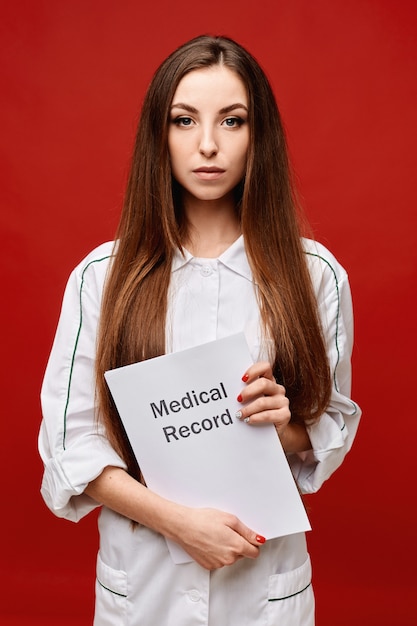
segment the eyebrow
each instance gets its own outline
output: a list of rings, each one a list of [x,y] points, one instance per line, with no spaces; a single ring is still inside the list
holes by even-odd
[[[226,114],[233,111],[237,109],[243,109],[248,112],[247,106],[242,103],[234,103],[219,110],[219,114]],[[178,108],[195,114],[199,111],[194,107],[185,103],[174,103],[171,107],[171,109]]]

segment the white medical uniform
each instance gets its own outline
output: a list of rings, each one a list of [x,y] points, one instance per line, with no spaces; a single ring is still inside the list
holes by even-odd
[[[95,626],[243,626],[247,625],[312,626],[314,622],[314,598],[311,583],[311,567],[304,534],[296,534],[269,541],[261,547],[259,559],[241,559],[231,566],[209,572],[194,562],[178,565],[173,564],[164,537],[145,527],[132,528],[130,521],[103,506],[99,518],[100,544],[97,565]],[[94,250],[71,274],[65,293],[60,320],[42,387],[43,418],[39,438],[39,448],[45,467],[41,492],[47,505],[58,516],[77,521],[99,505],[83,493],[88,483],[96,478],[107,465],[125,468],[124,462],[111,447],[101,427],[96,425],[94,413],[94,365],[97,329],[103,285],[113,248],[113,243],[106,243]],[[217,259],[201,259],[178,254],[173,262],[167,323],[167,351],[178,351],[244,330],[254,360],[264,359],[267,353],[260,340],[258,306],[242,236]],[[295,478],[302,492],[314,493],[342,462],[352,443],[358,424],[361,410],[350,400],[352,333],[352,313],[350,292],[346,272],[323,246],[304,239],[305,252],[317,299],[332,373],[333,389],[330,405],[319,421],[307,427],[313,448],[307,453],[290,455],[288,459]],[[258,463],[256,458],[247,461]]]

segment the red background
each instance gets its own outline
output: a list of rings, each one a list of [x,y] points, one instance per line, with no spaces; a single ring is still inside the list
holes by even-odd
[[[330,248],[349,270],[356,315],[354,396],[365,412],[354,448],[345,463],[319,493],[307,499],[314,531],[309,534],[317,599],[318,626],[362,624],[398,626],[416,623],[415,515],[413,510],[416,422],[413,393],[416,386],[415,288],[416,268],[415,172],[416,117],[416,4],[411,0],[257,0],[226,0],[220,3],[192,3],[79,0],[21,0],[15,3],[3,1],[0,8],[1,74],[1,140],[2,318],[1,399],[2,530],[0,623],[5,624],[67,624],[83,626],[91,623],[97,539],[94,514],[77,525],[54,518],[38,496],[42,470],[35,444],[40,421],[39,390],[59,311],[64,286],[70,270],[94,246],[113,237],[121,203],[135,126],[142,95],[156,66],[177,44],[204,32],[230,35],[246,46],[261,62],[273,84],[286,124],[291,151],[306,208],[317,238]]]

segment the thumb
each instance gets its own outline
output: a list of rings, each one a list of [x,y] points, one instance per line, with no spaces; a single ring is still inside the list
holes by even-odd
[[[265,537],[258,533],[257,533],[249,528],[239,520],[238,523],[238,528],[235,528],[237,532],[250,543],[255,546],[263,545],[266,541]]]

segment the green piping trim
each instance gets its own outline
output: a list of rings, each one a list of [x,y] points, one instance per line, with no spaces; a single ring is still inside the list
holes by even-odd
[[[340,359],[340,354],[338,342],[339,332],[340,303],[339,286],[335,270],[328,260],[322,256],[318,254],[310,252],[306,252],[304,253],[310,256],[315,257],[327,264],[332,273],[334,278],[337,297],[337,310],[336,321],[335,342],[337,355],[337,359],[334,370],[333,377],[334,385],[337,392],[340,393],[337,382],[336,376],[336,372]],[[353,408],[352,416],[356,414],[358,409],[356,404],[352,400],[348,399]],[[346,424],[344,424],[341,430],[345,430]]]
[[[308,589],[311,585],[311,581],[306,587],[295,593],[284,597],[278,598],[269,598],[268,601],[271,602],[280,601],[288,599],[296,596]]]
[[[79,325],[75,341],[71,362],[70,372],[68,381],[68,385],[66,402],[64,412],[64,419],[63,442],[63,449],[65,450],[67,418],[67,414],[69,403],[70,397],[71,385],[76,353],[81,332],[83,319],[82,312],[82,292],[83,290],[85,273],[90,266],[95,263],[101,262],[110,258],[113,255],[108,255],[106,256],[89,262],[83,270],[81,277],[81,281],[79,297]]]
[[[65,449],[67,414],[69,404],[72,378],[76,352],[82,327],[83,318],[82,317],[82,294],[84,283],[85,273],[92,264],[101,262],[110,258],[113,255],[109,255],[89,262],[83,270],[81,278],[81,282],[79,298],[79,304],[80,320],[73,351],[69,376],[66,402],[64,412],[63,450]],[[334,277],[337,296],[337,306],[336,325],[335,340],[337,356],[337,361],[334,369],[333,380],[337,392],[339,392],[336,377],[336,370],[339,363],[340,357],[338,342],[339,325],[340,303],[339,287],[335,270],[334,269],[327,259],[318,254],[308,252],[304,253],[310,256],[315,257],[323,261],[330,269]],[[354,408],[353,416],[357,411],[357,407],[355,403],[350,400],[351,403]],[[345,427],[345,424],[342,428],[342,431]]]
[[[329,262],[323,257],[317,254],[306,252],[306,254],[314,257],[318,258],[327,264],[331,271],[332,271],[335,283],[337,296],[337,306],[336,323],[335,342],[336,346],[337,358],[336,364],[334,370],[333,379],[335,387],[337,392],[339,392],[336,377],[336,370],[340,360],[340,355],[338,343],[339,324],[340,306],[340,302],[339,287],[335,270]]]
[[[125,594],[119,593],[107,587],[103,584],[101,582],[97,577],[97,581],[102,588],[120,597],[127,598],[127,594]]]

